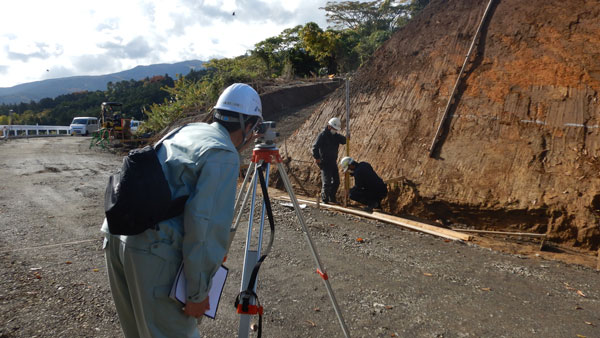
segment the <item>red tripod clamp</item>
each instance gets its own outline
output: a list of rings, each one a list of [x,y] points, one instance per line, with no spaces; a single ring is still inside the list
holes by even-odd
[[[282,162],[278,149],[262,149],[258,148],[253,150],[252,162],[255,163],[260,163],[258,162],[263,159],[264,163],[272,163],[274,160],[277,164]]]
[[[262,326],[263,308],[260,304],[258,297],[253,291],[242,291],[236,298],[235,305],[237,313],[243,315],[258,315],[259,317],[257,335],[258,338],[262,337]],[[250,296],[256,297],[255,298],[257,305],[249,304],[250,300]]]
[[[238,304],[237,307],[237,314],[254,315],[263,315],[263,306],[255,305],[247,305],[247,311],[244,311],[243,307],[245,306],[242,304]]]

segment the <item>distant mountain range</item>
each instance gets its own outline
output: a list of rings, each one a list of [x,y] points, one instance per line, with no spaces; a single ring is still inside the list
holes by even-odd
[[[79,76],[51,79],[21,84],[12,87],[4,88],[0,88],[0,104],[11,104],[24,102],[37,101],[44,98],[53,98],[60,95],[76,92],[87,91],[106,90],[108,82],[114,82],[134,80],[139,80],[157,75],[163,75],[167,74],[175,80],[177,74],[186,75],[192,70],[200,70],[203,66],[203,62],[198,60],[192,60],[170,64],[157,64],[145,66],[138,66],[132,69],[112,74],[93,76]]]

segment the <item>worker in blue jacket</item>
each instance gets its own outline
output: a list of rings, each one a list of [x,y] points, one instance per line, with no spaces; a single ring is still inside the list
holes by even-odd
[[[158,157],[174,198],[189,195],[183,214],[159,223],[158,230],[149,229],[138,235],[128,236],[111,235],[105,220],[102,229],[105,234],[105,253],[111,290],[123,332],[126,337],[200,337],[198,330],[198,321],[209,307],[208,293],[212,278],[222,263],[228,249],[230,232],[234,211],[235,193],[240,164],[238,152],[254,138],[252,131],[262,119],[262,108],[260,98],[254,89],[244,84],[233,84],[222,93],[213,111],[213,124],[191,123],[164,141],[158,152]],[[187,300],[184,306],[168,296],[181,262],[185,271]]]
[[[341,122],[339,118],[335,117],[330,119],[327,125],[322,132],[318,135],[312,148],[312,154],[315,162],[321,170],[322,186],[321,198],[324,203],[337,203],[336,195],[340,182],[337,164],[338,152],[339,145],[346,144],[346,137],[338,133],[341,129]]]
[[[383,181],[376,173],[368,162],[357,162],[350,157],[344,157],[339,164],[344,172],[349,171],[350,175],[354,177],[355,185],[349,190],[349,198],[367,206],[363,210],[370,212],[376,208],[381,208],[381,201],[386,197],[388,193],[386,184]]]

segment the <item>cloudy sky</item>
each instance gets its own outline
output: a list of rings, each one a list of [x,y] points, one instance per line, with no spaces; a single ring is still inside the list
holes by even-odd
[[[96,75],[112,73],[143,65],[158,63],[171,63],[194,59],[207,60],[217,57],[231,57],[241,55],[265,38],[278,35],[283,29],[313,21],[323,28],[327,27],[324,10],[320,9],[327,1],[311,0],[4,0],[0,12],[0,87],[10,87],[18,84],[52,78],[80,75]]]

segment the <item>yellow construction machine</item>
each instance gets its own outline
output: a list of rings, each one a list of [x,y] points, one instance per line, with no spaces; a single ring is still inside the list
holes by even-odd
[[[131,138],[131,132],[130,128],[131,118],[125,118],[121,111],[122,104],[118,102],[102,102],[101,106],[100,123],[101,127],[92,139],[90,146],[98,145],[104,148],[109,144],[111,139],[117,139],[124,141]]]

